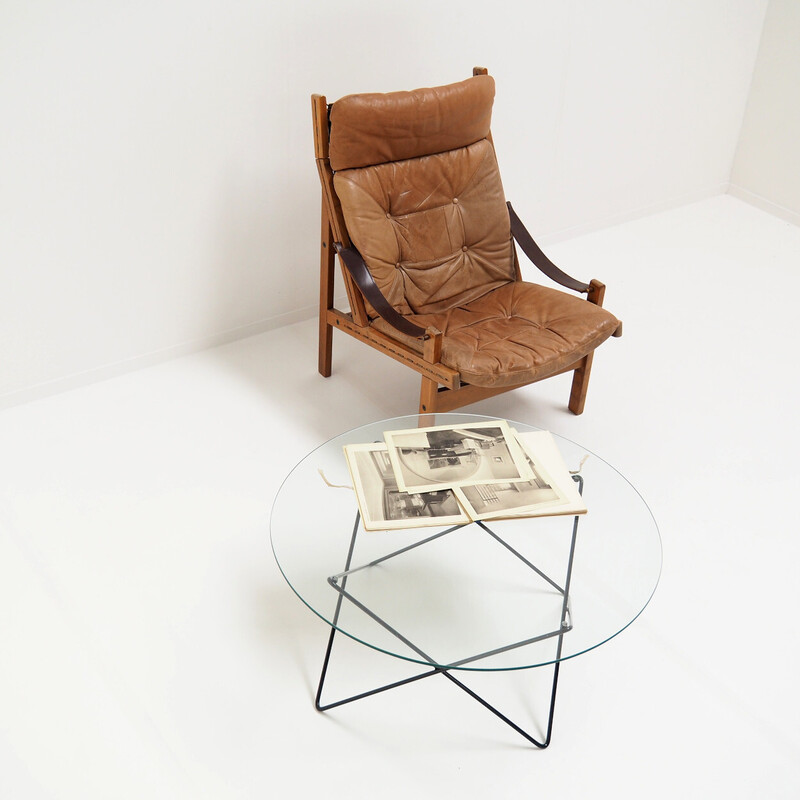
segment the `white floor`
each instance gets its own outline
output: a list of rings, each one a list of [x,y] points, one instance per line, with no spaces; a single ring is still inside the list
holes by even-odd
[[[416,376],[341,335],[334,342],[334,375],[326,381],[316,374],[316,323],[309,321],[0,413],[0,798],[102,798],[435,797],[796,798],[800,795],[800,715],[796,497],[800,466],[796,389],[800,229],[728,197],[720,197],[561,243],[549,253],[568,273],[607,282],[606,306],[624,320],[625,335],[598,350],[585,415],[576,418],[566,411],[569,377],[552,380],[464,409],[539,425],[577,440],[620,469],[646,497],[661,527],[665,557],[661,584],[644,615],[618,638],[562,668],[553,744],[538,752],[447,682],[432,679],[322,715],[313,711],[313,695],[328,633],[291,592],[272,561],[268,525],[271,502],[288,467],[325,438],[367,421],[416,411]],[[537,728],[545,712],[546,686],[537,670],[475,679],[482,689],[500,694],[512,716]],[[340,681],[398,670],[398,663],[350,643],[339,652]]]

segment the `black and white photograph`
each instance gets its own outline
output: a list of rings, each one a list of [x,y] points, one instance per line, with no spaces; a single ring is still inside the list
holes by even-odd
[[[545,431],[520,434],[515,433],[522,446],[534,476],[533,480],[479,485],[466,485],[456,489],[458,500],[472,519],[494,519],[508,517],[530,517],[586,513],[586,507],[549,432]]]
[[[409,492],[433,491],[446,487],[514,481],[528,481],[534,477],[524,455],[507,422],[500,420],[489,423],[473,423],[464,427],[441,426],[386,432],[385,437],[389,456],[400,489]]]
[[[544,430],[517,433],[517,439],[525,453],[549,480],[554,489],[558,491],[564,499],[561,505],[543,512],[549,514],[583,514],[587,512],[587,505],[581,494],[570,470],[551,432]],[[576,473],[580,470],[589,456],[585,453],[582,460],[574,465]]]
[[[364,528],[368,530],[393,530],[423,527],[465,524],[470,521],[461,508],[452,488],[443,488],[433,491],[410,494],[399,489],[390,463],[386,446],[380,443],[345,445],[344,451],[351,474]]]
[[[543,474],[536,469],[532,462],[529,462],[535,477],[529,481],[504,482],[489,484],[466,485],[457,489],[458,497],[472,519],[488,519],[507,516],[531,516],[539,512],[548,513],[554,507],[563,503],[564,499]]]

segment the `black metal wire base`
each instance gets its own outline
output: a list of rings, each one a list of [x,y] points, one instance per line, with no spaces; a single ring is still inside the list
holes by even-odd
[[[401,687],[435,675],[441,674],[490,711],[536,747],[543,749],[549,746],[551,739],[560,663],[556,662],[554,669],[545,741],[539,741],[462,682],[456,678],[445,668],[433,668],[422,673],[336,701],[323,704],[321,698],[335,636],[337,630],[332,627],[315,700],[315,708],[322,712],[393,689]]]
[[[424,672],[330,703],[322,703],[322,693],[331,657],[342,602],[345,598],[399,639],[423,660],[433,664],[438,663],[377,615],[346,590],[347,577],[352,573],[380,563],[447,534],[464,526],[455,526],[362,566],[351,568],[360,518],[357,512],[346,563],[345,571],[329,578],[328,582],[339,594],[315,700],[316,709],[322,712],[440,674],[458,687],[522,736],[530,743],[541,749],[548,747],[551,740],[555,705],[563,640],[563,636],[573,628],[569,606],[569,591],[579,517],[574,516],[566,578],[563,588],[545,574],[480,521],[476,524],[516,556],[560,593],[563,597],[560,628],[487,652],[478,654],[444,666],[433,666]],[[493,655],[530,644],[548,638],[557,638],[557,644],[553,667],[553,676],[545,740],[540,741],[531,735],[453,675],[451,670]],[[581,476],[573,476],[582,491],[583,483]]]

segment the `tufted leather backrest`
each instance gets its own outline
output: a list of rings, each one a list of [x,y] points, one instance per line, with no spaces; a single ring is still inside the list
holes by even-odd
[[[330,113],[330,166],[335,170],[334,184],[352,242],[360,252],[382,293],[400,313],[437,313],[475,299],[515,278],[514,259],[508,212],[489,131],[494,90],[493,78],[483,74],[449,86],[386,94],[351,95],[333,103]]]

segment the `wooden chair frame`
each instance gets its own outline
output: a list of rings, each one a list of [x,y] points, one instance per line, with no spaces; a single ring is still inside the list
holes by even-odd
[[[457,371],[441,363],[442,333],[431,327],[419,337],[423,342],[422,355],[401,340],[393,338],[371,327],[364,295],[344,262],[343,251],[352,247],[340,204],[334,189],[333,174],[329,160],[329,135],[328,106],[325,95],[313,94],[312,101],[315,154],[322,187],[319,338],[319,373],[325,377],[331,376],[333,332],[334,328],[341,330],[413,369],[421,375],[419,413],[446,412],[519,387],[486,388],[464,383]],[[518,220],[518,229],[511,232],[526,254],[542,272],[566,287],[586,294],[589,302],[602,306],[605,286],[597,280],[584,284],[568,276],[549,261]],[[569,371],[574,372],[568,407],[575,415],[583,413],[593,358],[592,352],[565,368],[536,377],[531,383]],[[339,250],[344,284],[351,311],[344,312],[334,307],[334,285],[335,255]],[[472,75],[488,74],[486,68],[476,67]],[[519,265],[515,251],[516,278],[520,279]],[[517,217],[509,205],[513,221]]]

